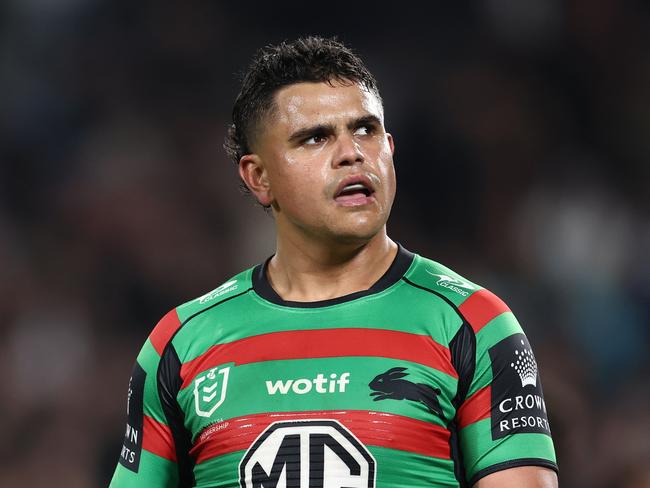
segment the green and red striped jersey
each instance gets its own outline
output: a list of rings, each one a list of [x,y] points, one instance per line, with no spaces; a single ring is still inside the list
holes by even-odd
[[[516,466],[534,465],[557,469],[537,365],[529,343],[510,309],[498,297],[437,263],[401,249],[383,277],[368,290],[330,300],[308,303],[283,301],[266,279],[266,263],[246,270],[209,293],[169,312],[153,330],[138,356],[129,385],[126,432],[119,462],[111,484],[113,488],[167,486],[266,488],[389,487],[455,487],[471,485],[486,474]]]

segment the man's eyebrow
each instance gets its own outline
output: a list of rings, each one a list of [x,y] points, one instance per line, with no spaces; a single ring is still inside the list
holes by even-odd
[[[336,131],[334,124],[319,124],[313,126],[307,127],[300,129],[293,133],[289,136],[288,141],[292,143],[298,142],[315,135],[327,135],[334,134]]]
[[[347,129],[354,129],[366,125],[370,125],[381,126],[382,122],[377,116],[369,114],[369,115],[362,116],[354,119],[347,124]]]

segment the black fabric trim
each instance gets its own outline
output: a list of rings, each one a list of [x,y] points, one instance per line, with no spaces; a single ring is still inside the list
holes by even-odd
[[[459,376],[457,393],[453,400],[454,406],[458,409],[464,401],[474,378],[476,364],[476,337],[474,332],[470,325],[463,319],[463,323],[450,343],[449,346],[452,364]]]
[[[459,376],[456,396],[452,399],[452,403],[457,411],[465,400],[475,374],[476,352],[476,338],[473,330],[467,322],[463,319],[463,323],[450,343],[449,346],[452,364]],[[450,440],[450,444],[455,476],[462,488],[469,486],[466,479],[464,459],[458,435],[459,430],[457,421],[455,417],[447,426],[451,433]]]
[[[264,263],[255,267],[252,275],[253,289],[261,298],[275,304],[295,308],[315,308],[329,306],[343,303],[363,297],[378,293],[386,289],[401,279],[412,263],[415,255],[398,244],[398,251],[395,258],[388,269],[381,278],[368,289],[331,299],[309,302],[286,301],[281,298],[273,288],[268,280],[267,273],[268,263],[273,256],[269,257]]]
[[[193,470],[196,462],[189,454],[192,444],[192,434],[184,425],[185,416],[177,401],[177,395],[182,385],[182,379],[180,375],[181,362],[175,349],[172,344],[172,340],[184,326],[197,316],[222,304],[247,293],[251,290],[250,286],[244,291],[226,298],[192,314],[183,321],[169,339],[164,348],[157,370],[157,390],[166,419],[171,431],[176,451],[179,476],[179,488],[191,487],[195,486],[195,479]]]
[[[191,433],[186,429],[184,424],[185,416],[177,401],[176,396],[182,384],[180,373],[181,367],[181,362],[170,340],[165,348],[159,364],[157,376],[157,387],[163,410],[172,434],[175,446],[179,476],[179,487],[191,487],[195,485],[195,480],[193,470],[195,463],[193,459],[189,454],[192,443],[191,438]]]
[[[536,466],[548,468],[557,473],[559,472],[557,464],[545,459],[537,458],[521,458],[500,463],[480,470],[470,481],[470,486],[473,486],[477,481],[486,476],[493,473],[504,470],[516,467],[529,466]]]
[[[461,446],[460,448],[459,430],[458,425],[455,419],[454,419],[446,426],[450,433],[450,437],[449,441],[451,457],[454,464],[454,474],[460,488],[469,488],[466,478],[465,473],[464,461]]]

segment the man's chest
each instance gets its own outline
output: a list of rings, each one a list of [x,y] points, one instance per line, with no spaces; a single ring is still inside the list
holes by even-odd
[[[353,356],[280,358],[238,364],[236,360],[218,364],[204,360],[208,368],[197,372],[179,393],[178,401],[185,415],[185,424],[193,438],[191,455],[196,464],[195,471],[198,486],[251,486],[376,486],[377,479],[385,481],[380,486],[398,486],[403,476],[410,476],[399,466],[420,465],[431,473],[434,466],[445,473],[451,461],[450,433],[446,426],[455,413],[452,403],[458,381],[451,373],[404,359],[378,356]],[[215,477],[226,476],[221,484],[214,485]]]

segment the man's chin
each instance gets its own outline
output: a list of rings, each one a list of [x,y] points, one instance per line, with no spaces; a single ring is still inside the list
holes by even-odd
[[[385,229],[385,225],[383,223],[380,225],[354,225],[343,227],[339,227],[335,229],[330,229],[329,235],[329,239],[335,243],[346,245],[364,245],[371,241],[379,235]]]

